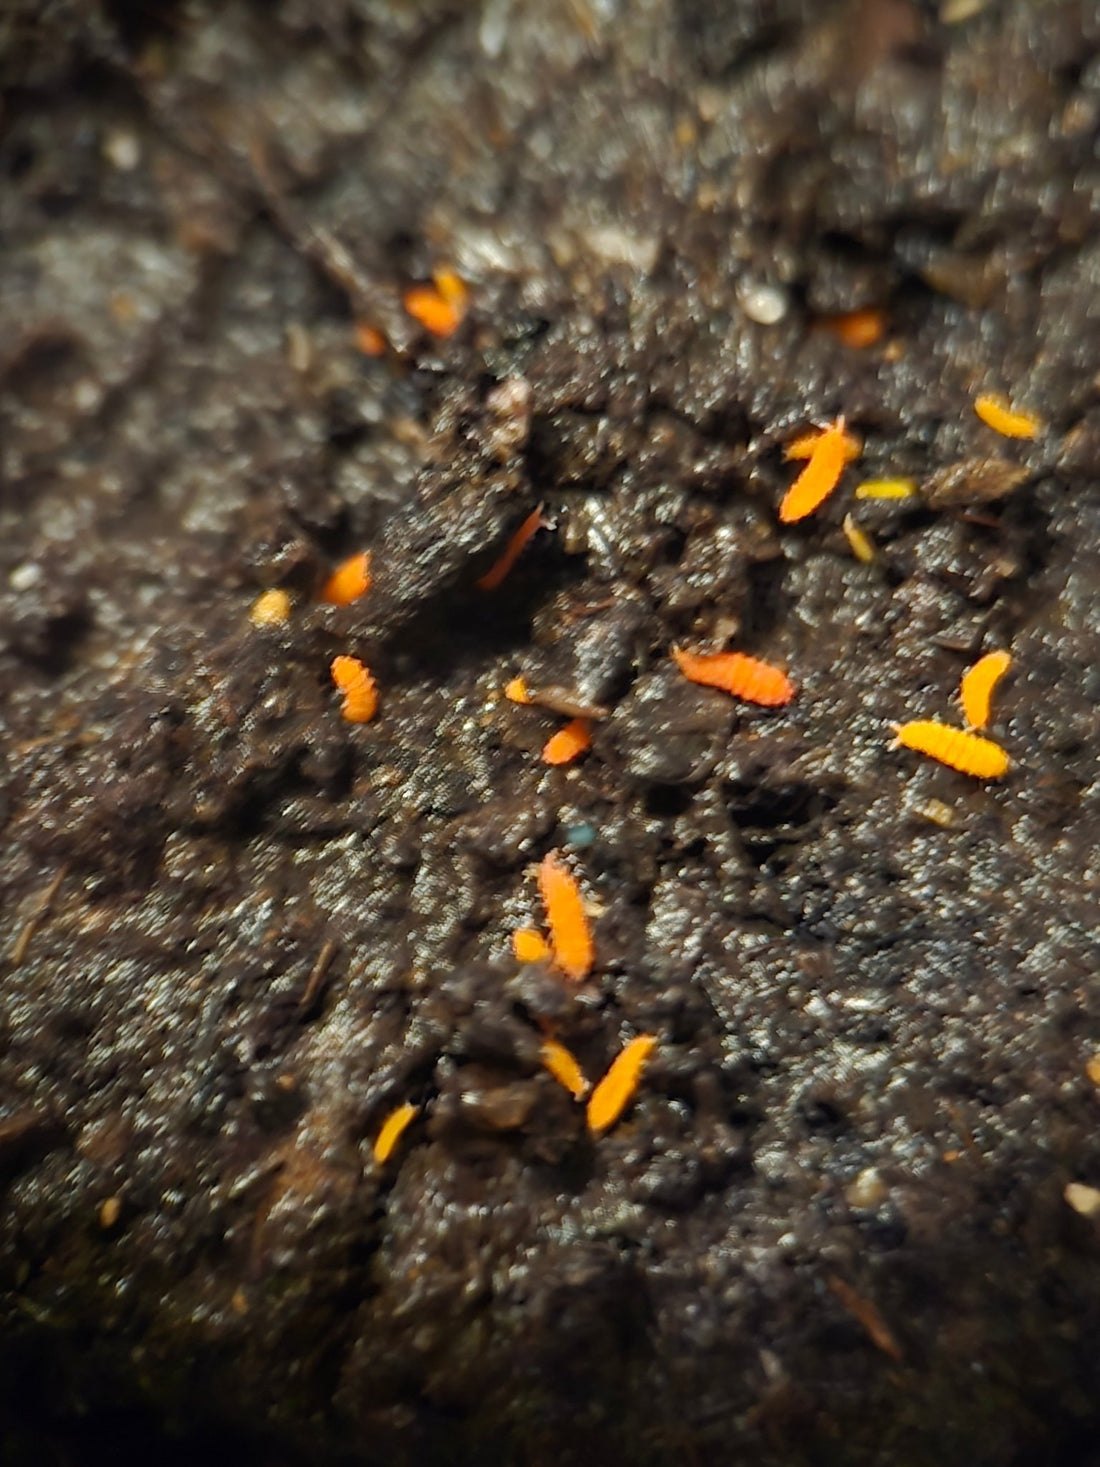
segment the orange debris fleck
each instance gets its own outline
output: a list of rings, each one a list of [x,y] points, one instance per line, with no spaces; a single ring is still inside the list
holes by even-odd
[[[974,729],[984,729],[989,722],[992,696],[995,686],[1010,667],[1012,659],[1008,651],[998,650],[985,655],[963,675],[960,686],[960,698],[966,722]]]
[[[341,655],[334,658],[330,665],[330,671],[334,684],[344,696],[342,715],[346,721],[357,723],[368,722],[375,716],[378,701],[376,684],[369,671],[359,659]]]
[[[835,490],[846,463],[850,461],[847,436],[845,432],[845,421],[842,416],[820,433],[814,442],[806,465],[787,491],[779,507],[779,519],[784,524],[796,522],[814,512]]]
[[[406,311],[429,333],[441,339],[449,338],[460,326],[465,316],[468,302],[468,291],[465,285],[453,271],[441,269],[433,273],[433,284],[410,287],[405,293],[403,300]]]
[[[520,963],[532,963],[548,960],[551,956],[551,948],[540,932],[532,928],[519,928],[512,933],[512,944],[514,956]]]
[[[842,344],[855,349],[866,349],[878,343],[886,332],[886,315],[883,310],[875,308],[865,308],[825,318],[822,323]]]
[[[373,1147],[373,1156],[376,1164],[381,1165],[387,1161],[393,1152],[401,1136],[419,1112],[419,1107],[410,1103],[404,1103],[389,1113],[383,1122],[376,1137]]]
[[[371,587],[370,552],[363,552],[347,559],[337,566],[320,590],[319,599],[328,604],[340,606],[350,604],[366,593]]]
[[[554,963],[571,980],[579,982],[590,972],[594,959],[594,948],[591,933],[580,890],[576,881],[566,866],[551,852],[544,857],[538,868],[538,884],[547,919]]]
[[[491,591],[499,587],[514,565],[528,542],[540,528],[546,527],[542,514],[542,505],[528,515],[509,539],[502,553],[486,573],[477,580],[476,585],[481,591]]]
[[[366,356],[374,358],[382,356],[385,352],[387,344],[386,339],[382,332],[372,325],[364,321],[357,321],[354,327],[354,338],[357,349]]]
[[[546,1039],[540,1049],[540,1055],[543,1065],[554,1078],[578,1101],[584,1098],[590,1087],[575,1057],[564,1045],[554,1039]]]
[[[461,322],[461,316],[439,293],[434,287],[411,287],[404,295],[404,305],[407,312],[429,333],[444,340],[454,334]]]
[[[1004,398],[994,394],[981,394],[975,399],[974,409],[978,417],[988,426],[1002,436],[1011,438],[1034,439],[1041,430],[1042,422],[1036,415],[1021,411],[1014,411]]]
[[[588,720],[581,718],[575,718],[553,735],[544,746],[541,757],[544,762],[551,765],[562,765],[570,763],[591,746],[591,735]]]
[[[743,700],[766,706],[780,706],[791,701],[795,692],[794,685],[781,670],[759,659],[735,652],[696,654],[672,647],[671,654],[681,672],[692,682],[717,688]]]
[[[525,679],[521,676],[517,676],[509,681],[506,685],[504,691],[505,698],[517,704],[528,705],[533,701],[528,691]]]
[[[615,1124],[631,1101],[637,1089],[644,1067],[657,1043],[656,1035],[642,1034],[630,1041],[618,1055],[592,1093],[587,1106],[587,1126],[594,1135],[602,1134]]]
[[[862,1327],[874,1345],[897,1362],[901,1362],[903,1358],[901,1348],[873,1301],[863,1297],[845,1281],[835,1275],[829,1275],[827,1280],[830,1290]]]

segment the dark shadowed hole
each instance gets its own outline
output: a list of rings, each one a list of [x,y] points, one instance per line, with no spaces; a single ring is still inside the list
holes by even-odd
[[[655,784],[648,788],[645,795],[645,809],[648,814],[661,818],[671,818],[686,812],[691,806],[693,795],[691,791],[681,786],[666,784]]]

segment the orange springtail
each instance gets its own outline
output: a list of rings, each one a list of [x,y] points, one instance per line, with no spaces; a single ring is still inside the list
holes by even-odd
[[[924,754],[959,771],[981,779],[999,779],[1008,771],[1010,762],[1004,750],[991,740],[932,721],[915,721],[894,726],[898,744]]]
[[[532,928],[518,928],[512,933],[512,946],[514,955],[520,963],[532,963],[547,960],[551,955],[551,948],[540,932]]]
[[[989,427],[1002,436],[1013,438],[1034,439],[1042,427],[1041,420],[1031,413],[1013,410],[1004,398],[994,394],[981,394],[974,401],[975,414]]]
[[[496,589],[503,581],[516,562],[529,541],[539,529],[545,526],[541,505],[530,513],[509,539],[502,553],[486,573],[477,580],[476,585],[481,591],[491,591]]]
[[[792,440],[784,447],[784,459],[789,461],[809,460],[822,436],[829,429],[815,429]],[[846,462],[854,461],[862,453],[862,442],[852,434],[844,433],[844,454]]]
[[[540,1053],[541,1062],[550,1074],[578,1101],[584,1098],[590,1087],[575,1057],[564,1045],[553,1039],[546,1039],[541,1046]]]
[[[588,720],[581,718],[575,718],[564,726],[547,741],[543,748],[541,755],[543,762],[552,765],[562,765],[570,763],[591,747],[591,735]]]
[[[850,512],[845,517],[843,523],[843,529],[850,548],[855,558],[862,563],[867,564],[873,563],[876,557],[875,546],[871,538],[855,521]]]
[[[446,339],[455,333],[465,317],[468,299],[468,291],[464,283],[453,271],[441,269],[433,272],[433,286],[414,286],[406,291],[403,300],[405,310],[428,332],[440,339]]]
[[[409,1102],[397,1107],[387,1115],[380,1128],[373,1145],[373,1156],[376,1164],[381,1165],[387,1161],[393,1152],[402,1134],[419,1112],[419,1107]]]
[[[766,706],[782,706],[793,698],[795,691],[793,684],[781,670],[761,660],[736,652],[697,654],[672,647],[671,654],[684,676],[696,683],[717,688],[743,700]]]
[[[337,566],[321,588],[318,599],[328,604],[342,606],[350,604],[366,593],[371,587],[370,552],[363,552],[350,557]]]
[[[376,713],[378,701],[376,684],[368,669],[357,658],[341,655],[332,660],[330,671],[334,684],[344,696],[342,715],[346,721],[357,723],[369,722]]]
[[[814,512],[835,490],[846,463],[850,458],[844,418],[840,417],[816,437],[806,465],[785,494],[779,508],[779,519],[784,524],[796,522]]]
[[[909,478],[893,478],[889,479],[866,480],[857,486],[855,492],[855,499],[906,499],[917,493],[916,480]]]
[[[538,868],[538,884],[549,927],[551,948],[556,966],[571,980],[578,982],[587,976],[594,963],[594,945],[579,886],[567,867],[551,852],[544,857]]]
[[[433,271],[432,278],[435,286],[442,298],[455,308],[464,311],[469,297],[469,291],[464,281],[452,269],[441,267]]]
[[[638,1087],[644,1067],[657,1042],[656,1035],[642,1034],[630,1041],[617,1056],[592,1093],[587,1106],[587,1128],[595,1135],[602,1134],[615,1124],[631,1101]]]
[[[963,675],[960,685],[960,700],[966,722],[972,729],[984,729],[989,722],[992,695],[996,685],[1011,665],[1011,656],[1007,651],[999,650],[985,655]]]

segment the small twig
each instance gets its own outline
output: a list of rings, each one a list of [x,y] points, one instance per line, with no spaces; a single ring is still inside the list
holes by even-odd
[[[871,1300],[859,1295],[853,1287],[837,1276],[830,1274],[827,1279],[828,1288],[840,1302],[861,1325],[875,1346],[900,1364],[903,1359],[902,1350],[893,1334],[883,1319],[877,1307]]]
[[[311,970],[298,1005],[299,1013],[303,1015],[309,1011],[317,997],[327,971],[338,949],[338,943],[330,937],[323,945]]]

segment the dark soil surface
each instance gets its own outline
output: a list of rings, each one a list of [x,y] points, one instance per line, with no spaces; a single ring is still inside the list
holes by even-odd
[[[230,1460],[270,1467],[574,1466],[911,1467],[1093,1463],[1100,1418],[1100,1224],[1066,1204],[1066,1184],[1100,1185],[1096,869],[1100,542],[1100,6],[1081,0],[930,4],[930,0],[284,0],[281,4],[10,0],[0,15],[0,670],[3,965],[0,1019],[0,1456],[14,1467]],[[957,717],[957,680],[983,649],[1014,653],[990,729],[1014,765],[992,786],[891,747],[891,720]],[[510,931],[540,917],[531,867],[549,849],[566,851],[596,911],[597,966],[574,995],[545,967],[516,968]],[[661,1039],[632,1109],[602,1140],[537,1060],[548,1021],[595,1078],[634,1033]],[[781,530],[785,440],[841,412],[864,441],[863,457],[818,515]],[[761,710],[683,681],[667,654],[731,644],[787,668],[800,690],[787,709]],[[500,697],[516,674],[609,709],[583,762],[554,770],[538,758],[560,716]],[[450,340],[428,338],[401,309],[402,291],[447,264],[471,286],[469,315]],[[369,662],[382,694],[375,723],[343,722],[327,666],[342,651]],[[373,552],[373,591],[343,610],[316,603],[328,567],[363,547]],[[972,412],[981,390],[1001,391],[1043,418],[1035,441],[999,439]],[[537,504],[551,520],[497,593],[473,584]],[[887,336],[857,351],[820,326],[823,316],[880,307]],[[406,1100],[423,1112],[384,1169],[371,1156],[381,1117]],[[858,479],[903,474],[928,490],[906,501],[855,501]],[[248,609],[272,585],[296,597],[285,626],[255,628]],[[878,548],[859,564],[841,527],[850,511]],[[385,356],[356,350],[357,319],[386,333]]]

